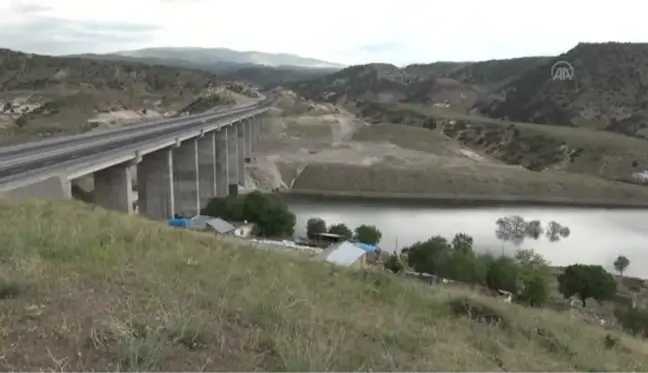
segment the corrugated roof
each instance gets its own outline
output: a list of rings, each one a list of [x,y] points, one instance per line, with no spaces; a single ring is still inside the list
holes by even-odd
[[[344,241],[327,249],[320,254],[318,258],[326,261],[332,263],[347,266],[354,264],[358,260],[367,252],[352,242],[348,241]]]
[[[223,219],[204,215],[198,215],[192,218],[188,228],[199,230],[204,230],[209,228],[213,229],[217,232],[223,234],[231,231],[235,229],[233,225]]]
[[[232,231],[237,228],[236,227],[228,222],[222,219],[218,218],[214,218],[207,221],[206,224],[212,228],[217,232],[221,234],[224,234]]]

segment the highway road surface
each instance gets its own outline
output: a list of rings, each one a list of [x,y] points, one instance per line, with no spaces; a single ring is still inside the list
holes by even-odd
[[[24,144],[0,147],[0,184],[16,180],[40,170],[44,170],[59,164],[67,164],[75,160],[82,160],[97,154],[106,154],[113,151],[134,146],[158,139],[170,138],[177,134],[205,126],[211,123],[218,122],[227,123],[228,120],[236,120],[247,114],[251,115],[270,105],[271,98],[263,96],[259,101],[227,110],[166,119],[144,124],[87,133],[45,140]]]

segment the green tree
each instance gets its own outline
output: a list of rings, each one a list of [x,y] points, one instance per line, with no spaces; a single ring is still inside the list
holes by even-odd
[[[274,196],[256,191],[241,197],[236,197],[230,196],[222,198],[212,198],[202,210],[201,213],[205,215],[214,216],[231,221],[242,221],[246,220],[255,223],[254,234],[265,237],[285,237],[290,236],[294,233],[295,215],[289,211],[286,204]]]
[[[543,256],[530,249],[521,249],[515,252],[514,259],[519,264],[524,267],[535,269],[541,269],[548,268],[548,263],[543,257]]]
[[[345,224],[341,223],[339,224],[335,224],[329,227],[329,228],[328,232],[330,233],[339,235],[347,239],[348,239],[352,238],[353,234],[353,233]]]
[[[473,237],[470,236],[464,233],[459,233],[454,236],[452,243],[452,247],[454,251],[466,253],[472,252],[473,241]]]
[[[541,307],[547,302],[549,295],[551,272],[548,262],[539,254],[529,249],[521,249],[516,252],[514,256],[514,261],[519,265],[520,273],[521,288],[520,293],[519,300],[535,307]]]
[[[205,207],[202,207],[201,214],[216,217],[230,221],[241,221],[245,220],[244,213],[244,207],[245,199],[232,196],[226,196],[228,197],[214,198],[210,199]]]
[[[324,220],[320,218],[310,218],[307,222],[307,236],[312,239],[318,234],[327,232],[327,228],[326,224]]]
[[[355,229],[355,239],[361,242],[369,244],[376,245],[381,241],[382,234],[375,226],[365,225],[361,225]]]
[[[394,253],[390,254],[388,259],[385,261],[384,266],[385,269],[389,270],[394,273],[398,273],[402,271],[404,267],[403,263],[402,263],[398,254]]]
[[[486,276],[486,283],[488,288],[492,290],[505,290],[514,294],[518,293],[520,282],[520,270],[516,262],[512,258],[501,256],[492,263],[489,267]]]
[[[615,308],[614,313],[616,318],[621,325],[624,331],[635,336],[648,337],[648,310],[645,309],[629,307],[630,308]]]
[[[616,293],[617,283],[613,276],[602,267],[598,265],[594,265],[575,264],[566,267],[565,272],[558,276],[559,290],[566,299],[577,294],[582,303],[583,307],[586,307],[586,301],[589,297],[599,302],[612,299]]]
[[[523,288],[520,293],[519,300],[528,304],[533,307],[542,307],[547,303],[550,293],[550,283],[548,277],[542,273],[537,271],[533,271],[525,275],[525,276],[522,282]]]
[[[402,250],[408,254],[408,263],[416,272],[441,275],[439,274],[451,254],[451,246],[444,237],[439,236],[435,236],[423,242],[417,242],[409,247]]]
[[[618,271],[620,276],[622,277],[624,272],[630,264],[630,262],[628,258],[622,255],[619,255],[613,264],[615,269]]]
[[[454,251],[445,258],[444,263],[438,271],[442,277],[457,281],[473,284],[483,283],[485,277],[485,273],[482,266],[480,268],[479,258],[471,251]]]

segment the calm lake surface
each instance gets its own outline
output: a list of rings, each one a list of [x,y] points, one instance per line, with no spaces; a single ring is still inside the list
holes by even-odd
[[[422,207],[380,203],[302,199],[290,199],[286,202],[297,217],[296,234],[305,234],[306,221],[315,216],[323,219],[329,224],[344,223],[352,229],[361,224],[375,225],[382,231],[382,239],[379,245],[383,250],[399,249],[435,235],[441,235],[450,240],[456,232],[465,232],[473,237],[476,250],[489,250],[500,254],[503,244],[495,238],[495,221],[502,216],[518,215],[528,220],[540,220],[545,224],[551,220],[555,220],[571,228],[571,237],[555,243],[550,243],[544,238],[526,241],[521,247],[536,250],[554,265],[566,265],[578,262],[588,264],[599,264],[611,271],[614,259],[619,255],[625,255],[631,262],[626,275],[648,278],[648,210],[591,209],[544,207],[508,207],[450,208]],[[509,253],[515,251],[509,244],[503,249]]]

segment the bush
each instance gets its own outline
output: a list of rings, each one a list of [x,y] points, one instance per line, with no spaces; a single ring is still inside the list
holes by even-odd
[[[494,290],[503,290],[508,291],[514,294],[517,294],[519,289],[520,275],[519,267],[512,258],[502,256],[489,265],[486,276],[486,284],[489,289]]]
[[[648,310],[634,308],[622,309],[624,310],[616,309],[615,312],[615,316],[622,327],[623,327],[624,331],[634,336],[640,335],[644,338],[648,338]]]
[[[526,277],[523,281],[523,288],[519,296],[519,300],[533,307],[542,307],[547,303],[550,293],[550,284],[546,276],[539,272],[533,272]]]
[[[282,237],[293,236],[296,219],[295,215],[288,209],[286,203],[273,196],[256,191],[241,197],[234,197],[230,196],[222,198],[212,198],[207,205],[201,210],[201,214],[219,217],[226,220],[235,221],[242,221],[246,220],[255,223],[253,234],[264,237]]]
[[[384,264],[384,268],[394,273],[398,273],[402,271],[404,268],[404,266],[399,257],[398,254],[392,253],[394,254],[390,254],[389,258],[387,260]]]

